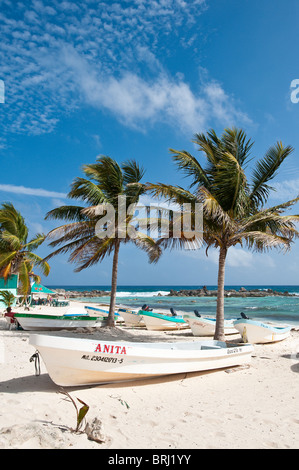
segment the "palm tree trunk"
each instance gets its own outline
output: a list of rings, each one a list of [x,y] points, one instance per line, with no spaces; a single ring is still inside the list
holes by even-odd
[[[116,237],[113,259],[112,275],[111,288],[111,292],[110,305],[108,318],[107,322],[107,326],[115,326],[115,307],[116,295],[117,283],[118,263],[118,259],[120,244],[120,240]]]
[[[225,340],[224,329],[224,293],[225,271],[225,264],[227,252],[227,247],[220,247],[219,259],[218,276],[218,286],[217,299],[216,322],[216,327],[215,332],[214,339],[222,341]]]

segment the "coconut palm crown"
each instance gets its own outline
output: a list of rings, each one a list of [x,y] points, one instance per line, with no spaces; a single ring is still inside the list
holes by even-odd
[[[289,250],[293,241],[299,235],[295,224],[299,219],[299,215],[285,215],[285,211],[299,201],[299,197],[273,207],[265,207],[272,189],[269,183],[275,176],[280,166],[293,150],[290,146],[284,147],[280,141],[270,148],[263,158],[257,161],[249,179],[246,172],[253,143],[247,137],[243,130],[234,128],[225,130],[220,138],[213,129],[206,134],[196,134],[193,141],[205,158],[197,159],[185,150],[179,151],[170,149],[174,161],[178,167],[190,180],[190,186],[186,189],[182,187],[169,185],[161,183],[148,185],[148,190],[157,197],[163,197],[170,201],[180,204],[187,203],[201,203],[203,212],[203,242],[207,248],[214,247],[219,249],[218,289],[215,338],[219,340],[224,339],[224,295],[225,263],[229,248],[238,244],[259,252],[263,252],[273,247]],[[161,238],[158,243],[162,247],[172,246],[173,240]]]
[[[113,253],[113,259],[110,306],[108,320],[108,326],[114,326],[114,317],[117,282],[118,260],[120,244],[132,242],[147,253],[150,262],[156,262],[161,254],[161,250],[152,238],[147,235],[137,231],[134,237],[130,236],[130,228],[133,223],[134,213],[128,210],[130,206],[138,203],[140,196],[145,192],[146,186],[140,182],[144,175],[144,169],[134,160],[127,161],[120,166],[116,161],[107,156],[99,156],[94,164],[83,165],[83,172],[87,178],[77,177],[72,184],[68,198],[81,200],[85,205],[76,206],[70,205],[62,206],[51,211],[47,214],[46,219],[65,220],[69,222],[52,230],[48,235],[48,239],[55,239],[50,243],[51,247],[61,246],[44,259],[48,259],[61,253],[70,253],[69,261],[77,265],[75,272],[81,271],[101,261],[106,257]],[[106,218],[108,207],[114,209],[111,219]],[[99,224],[105,212],[105,224],[99,231]],[[119,203],[122,196],[122,209]]]
[[[39,283],[40,277],[33,273],[33,268],[38,267],[45,276],[49,275],[50,269],[49,264],[34,252],[44,241],[46,236],[41,233],[37,234],[28,242],[28,229],[24,219],[11,203],[3,203],[0,210],[0,274],[5,280],[12,274],[19,274],[19,285],[21,293],[25,296],[29,294],[31,289],[30,282],[31,276]]]

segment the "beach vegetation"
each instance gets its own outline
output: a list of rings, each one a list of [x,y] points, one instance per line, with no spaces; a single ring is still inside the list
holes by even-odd
[[[15,298],[14,294],[8,290],[4,290],[0,291],[0,302],[5,303],[3,304],[7,307],[6,308],[10,307],[14,304]]]
[[[78,402],[83,406],[79,409],[75,401],[68,392],[63,389],[60,389],[59,392],[64,395],[65,395],[68,400],[72,403],[75,409],[76,413],[76,426],[72,431],[76,433],[79,432],[82,426],[87,413],[88,413],[89,409],[89,405],[88,405],[80,399],[77,397]]]
[[[195,157],[187,151],[170,149],[171,155],[177,167],[190,181],[186,189],[180,186],[161,183],[149,184],[148,189],[154,196],[164,198],[169,202],[181,205],[189,202],[193,208],[197,202],[202,205],[203,219],[203,229],[202,240],[207,252],[210,247],[218,248],[219,256],[215,340],[224,340],[224,290],[226,261],[229,248],[238,245],[259,252],[264,252],[272,248],[278,248],[286,251],[290,249],[292,243],[299,234],[296,228],[296,223],[299,219],[298,215],[285,214],[288,209],[298,202],[299,197],[272,207],[266,207],[269,197],[274,188],[270,183],[276,175],[281,165],[294,149],[279,142],[271,147],[262,158],[257,160],[249,172],[250,154],[253,144],[242,129],[227,128],[219,138],[214,130],[194,135],[193,142],[200,152],[200,158]],[[162,248],[182,247],[181,240],[173,237],[171,230],[166,237],[161,237],[156,243]]]
[[[40,276],[34,273],[33,270],[36,266],[46,277],[50,271],[50,265],[34,252],[45,240],[46,235],[42,233],[36,234],[32,239],[28,240],[29,231],[24,219],[20,212],[14,207],[12,203],[7,202],[2,204],[0,211],[0,275],[6,281],[11,274],[18,274],[20,291],[25,297],[31,293],[31,285],[30,280],[33,279],[37,282],[40,282]]]
[[[108,256],[113,254],[110,303],[107,326],[115,326],[115,309],[119,252],[121,244],[131,242],[147,253],[150,262],[156,262],[161,254],[161,250],[152,238],[145,233],[134,230],[133,224],[134,218],[134,211],[129,210],[138,203],[140,196],[146,192],[146,185],[141,182],[145,172],[135,160],[130,160],[120,165],[113,159],[107,156],[99,156],[94,164],[83,165],[83,172],[86,178],[78,177],[73,181],[68,197],[72,200],[76,199],[86,205],[65,205],[54,209],[46,215],[46,219],[64,220],[69,222],[50,231],[48,235],[51,247],[56,249],[45,258],[47,260],[56,255],[63,253],[70,253],[69,261],[77,265],[75,272],[79,272],[100,262]]]

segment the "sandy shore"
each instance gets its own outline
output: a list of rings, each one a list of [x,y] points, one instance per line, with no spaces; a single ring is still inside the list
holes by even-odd
[[[123,449],[169,449],[236,448],[299,448],[299,360],[296,354],[299,350],[299,332],[293,330],[289,338],[279,343],[264,345],[255,345],[251,366],[245,369],[224,370],[206,373],[191,373],[130,383],[66,389],[73,399],[81,399],[90,407],[85,420],[91,423],[95,417],[102,423],[102,434],[105,442],[99,443],[88,439],[85,432],[75,433],[70,430],[76,427],[76,414],[74,406],[51,380],[41,360],[41,376],[35,376],[34,364],[28,360],[35,351],[28,343],[29,332],[16,330],[8,331],[6,320],[0,319],[0,449],[40,448]],[[108,337],[112,335],[118,339],[152,341],[194,340],[190,332],[157,332],[119,327],[113,333],[105,328],[100,332],[87,333],[86,337],[93,335]],[[68,333],[59,331],[59,335]]]

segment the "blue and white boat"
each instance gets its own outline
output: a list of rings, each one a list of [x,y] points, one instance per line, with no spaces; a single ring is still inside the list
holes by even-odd
[[[97,316],[97,315],[105,317],[108,317],[109,313],[109,306],[108,304],[104,304],[97,307],[85,306],[85,309],[88,314],[92,316]],[[123,318],[120,315],[116,309],[115,314],[115,320],[118,322],[123,322]]]
[[[291,328],[290,326],[282,326],[265,323],[247,318],[243,313],[242,318],[234,321],[234,327],[238,330],[241,335],[244,342],[253,344],[258,343],[270,343],[279,341],[283,340],[289,336]]]

